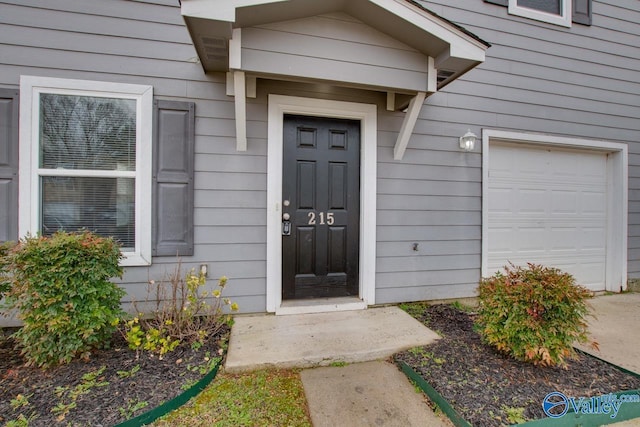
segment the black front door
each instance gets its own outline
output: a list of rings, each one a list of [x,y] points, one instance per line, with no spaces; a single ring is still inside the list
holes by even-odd
[[[283,299],[358,296],[360,193],[360,121],[350,120],[284,115],[283,191],[283,234],[282,239]]]

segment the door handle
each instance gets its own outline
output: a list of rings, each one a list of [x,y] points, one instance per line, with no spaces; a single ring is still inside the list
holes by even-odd
[[[285,221],[289,221],[290,219],[290,214],[288,213],[284,213],[283,216],[283,220]]]

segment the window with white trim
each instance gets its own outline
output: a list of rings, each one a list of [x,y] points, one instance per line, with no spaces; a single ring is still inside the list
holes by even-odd
[[[563,26],[570,27],[572,22],[571,4],[571,0],[509,0],[508,5],[508,12],[515,15]]]
[[[20,235],[35,234],[50,235],[59,230],[72,231],[87,229],[103,236],[111,236],[120,243],[124,257],[122,265],[148,265],[151,261],[151,216],[152,86],[22,76],[21,80],[19,214]]]

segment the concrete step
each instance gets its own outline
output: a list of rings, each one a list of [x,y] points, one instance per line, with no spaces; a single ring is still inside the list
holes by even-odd
[[[232,373],[267,368],[304,368],[330,365],[337,362],[352,363],[384,359],[397,352],[413,347],[426,345],[439,338],[437,334],[429,329],[397,307],[381,307],[355,311],[279,316],[270,315],[242,316],[236,317],[232,330],[225,368],[226,372]]]

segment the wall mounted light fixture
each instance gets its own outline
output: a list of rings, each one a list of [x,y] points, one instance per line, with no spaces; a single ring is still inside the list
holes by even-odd
[[[463,136],[459,138],[459,144],[460,148],[465,150],[466,151],[471,151],[474,149],[476,138],[477,140],[477,135],[473,134],[469,129]]]

